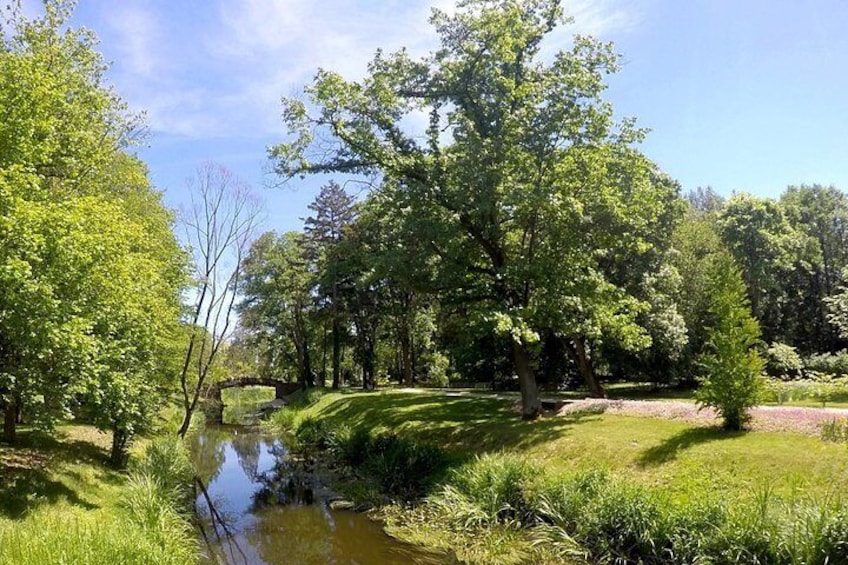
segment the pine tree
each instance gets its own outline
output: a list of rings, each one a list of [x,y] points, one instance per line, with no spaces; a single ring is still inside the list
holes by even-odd
[[[353,223],[356,217],[355,200],[337,183],[330,181],[327,185],[323,186],[315,200],[308,207],[316,214],[304,219],[304,231],[306,235],[306,254],[308,259],[322,276],[318,281],[318,292],[328,311],[331,322],[332,350],[332,388],[337,389],[340,384],[340,376],[342,321],[339,294],[340,278],[332,267],[332,263],[326,259],[343,239],[345,228]]]

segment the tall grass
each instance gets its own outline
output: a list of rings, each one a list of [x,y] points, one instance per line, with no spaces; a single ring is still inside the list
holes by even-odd
[[[187,513],[186,501],[188,494],[186,479],[193,475],[184,446],[174,438],[153,441],[133,468],[117,503],[94,510],[84,511],[74,507],[44,508],[20,520],[0,520],[0,564],[40,565],[56,563],[70,564],[111,565],[115,563],[181,565],[198,562],[198,547]]]
[[[528,562],[552,559],[551,554],[564,561],[580,558],[602,563],[686,564],[691,563],[783,563],[817,565],[848,563],[848,506],[838,499],[821,499],[804,495],[801,489],[784,498],[768,488],[742,499],[728,499],[719,492],[692,492],[687,499],[673,498],[658,490],[628,482],[596,470],[553,478],[510,455],[482,456],[450,473],[447,480],[419,509],[419,529],[422,515],[427,517],[423,527],[451,532],[447,542],[438,534],[432,536],[438,546],[479,548],[479,539],[495,530],[521,532],[532,541],[535,553],[527,557]],[[493,557],[484,555],[477,562],[485,562]]]
[[[413,500],[424,495],[445,467],[446,459],[444,452],[437,447],[389,432],[374,433],[362,427],[354,428],[330,425],[324,420],[305,418],[300,423],[295,434],[295,439],[302,449],[328,450],[338,462],[347,466],[359,477],[374,487],[371,491],[394,499]]]

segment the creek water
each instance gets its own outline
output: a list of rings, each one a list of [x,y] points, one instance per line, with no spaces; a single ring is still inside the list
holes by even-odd
[[[201,533],[206,549],[206,562],[233,565],[296,564],[310,565],[431,564],[454,563],[448,556],[427,552],[419,548],[398,542],[384,533],[380,525],[362,514],[350,511],[334,511],[328,507],[316,478],[292,465],[285,445],[278,439],[265,436],[250,428],[235,426],[210,426],[192,438],[192,452],[199,475],[197,506]]]

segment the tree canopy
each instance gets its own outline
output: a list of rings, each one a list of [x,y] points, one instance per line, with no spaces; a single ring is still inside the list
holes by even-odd
[[[465,303],[496,332],[510,336],[527,419],[538,415],[539,403],[530,355],[543,327],[565,336],[594,394],[603,394],[591,368],[591,350],[602,341],[615,341],[632,350],[647,347],[651,340],[636,318],[649,307],[636,290],[647,270],[655,269],[667,244],[667,235],[677,216],[677,186],[632,146],[644,134],[629,120],[615,123],[611,106],[602,99],[604,76],[617,70],[617,58],[610,45],[585,37],[575,37],[571,46],[546,58],[542,48],[554,29],[565,21],[559,1],[504,2],[462,1],[455,16],[435,10],[431,21],[441,38],[438,50],[416,61],[405,50],[392,54],[376,53],[362,82],[348,81],[333,71],[321,70],[306,91],[308,103],[290,98],[285,104],[285,117],[292,139],[270,150],[279,174],[288,177],[312,173],[377,174],[383,179],[380,187],[408,233],[427,246],[418,263],[433,273],[427,289]],[[404,125],[421,114],[429,117],[423,137]]]

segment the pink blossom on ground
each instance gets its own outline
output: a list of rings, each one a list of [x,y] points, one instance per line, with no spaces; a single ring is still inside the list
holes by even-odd
[[[652,417],[686,422],[698,425],[717,425],[721,422],[713,408],[700,408],[696,403],[676,401],[661,401],[586,399],[569,403],[558,412],[562,415],[585,412],[610,412],[629,416]],[[757,431],[769,431],[792,432],[815,436],[820,435],[822,424],[836,419],[848,417],[848,410],[844,409],[772,406],[760,406],[752,409],[749,429]]]

